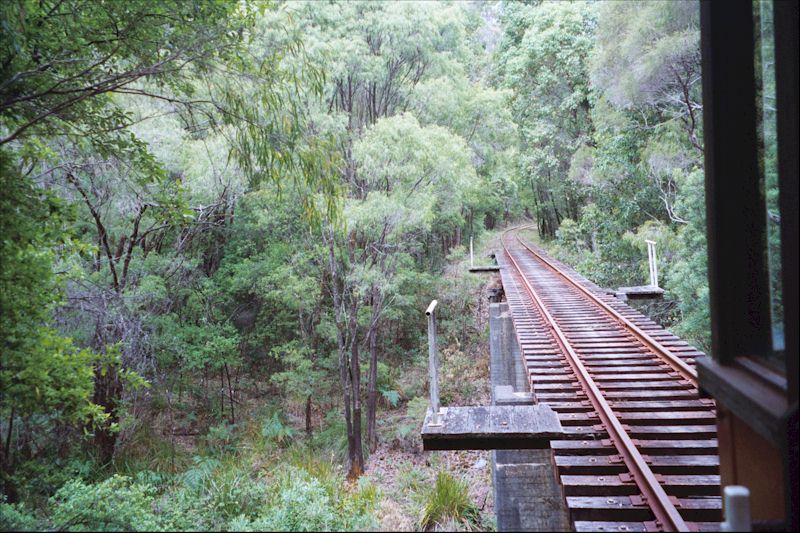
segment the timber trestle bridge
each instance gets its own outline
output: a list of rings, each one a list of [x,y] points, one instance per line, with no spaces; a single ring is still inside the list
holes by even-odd
[[[718,530],[721,517],[720,479],[715,404],[699,395],[694,360],[704,354],[567,267],[550,258],[519,236],[518,227],[502,234],[503,251],[496,258],[534,402],[548,405],[557,413],[565,435],[551,442],[554,463],[562,486],[572,527],[578,531],[695,531]]]

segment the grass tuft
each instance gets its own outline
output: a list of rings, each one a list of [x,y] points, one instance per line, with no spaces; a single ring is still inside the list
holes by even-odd
[[[452,521],[470,527],[478,526],[480,522],[480,513],[478,508],[470,499],[467,485],[464,481],[457,479],[447,472],[440,472],[437,476],[433,490],[429,493],[420,524],[423,529],[428,530],[438,525],[442,525]]]

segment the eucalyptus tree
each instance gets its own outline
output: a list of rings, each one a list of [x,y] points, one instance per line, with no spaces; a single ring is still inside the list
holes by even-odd
[[[598,132],[598,146],[593,155],[596,179],[611,185],[602,195],[635,200],[629,216],[619,217],[623,228],[604,237],[607,242],[616,241],[626,228],[637,236],[634,240],[642,257],[645,237],[659,242],[664,284],[667,291],[664,308],[678,308],[667,321],[679,332],[703,348],[708,345],[708,323],[704,202],[701,184],[703,174],[702,145],[699,10],[697,2],[648,2],[633,10],[616,3],[602,4],[598,10],[597,41],[590,60],[590,77],[598,102],[594,116]],[[619,186],[626,181],[634,185],[632,195]],[[625,147],[613,141],[621,138],[631,139]]]
[[[51,401],[32,402],[22,411],[14,399],[25,399],[22,389],[59,398],[60,391],[93,389],[91,382],[81,382],[92,375],[76,371],[71,380],[58,380],[66,340],[54,341],[52,330],[42,329],[58,298],[59,276],[44,273],[59,253],[81,252],[82,247],[65,247],[59,243],[69,242],[62,210],[33,181],[34,176],[44,177],[44,186],[51,185],[54,172],[66,183],[74,175],[51,142],[55,139],[95,151],[101,157],[112,153],[146,159],[145,149],[125,131],[131,119],[113,100],[111,93],[134,90],[133,83],[148,78],[165,91],[185,92],[184,79],[191,65],[198,66],[231,50],[240,38],[225,25],[234,14],[232,7],[221,4],[170,2],[156,4],[144,1],[90,5],[76,0],[32,2],[21,1],[3,2],[0,9],[3,31],[0,40],[0,148],[4,163],[3,177],[18,176],[9,183],[18,196],[15,209],[3,210],[3,233],[9,236],[3,256],[30,255],[36,261],[4,261],[3,273],[12,281],[3,291],[9,305],[24,307],[27,302],[52,302],[48,305],[38,305],[35,313],[4,312],[2,366],[7,381],[3,385],[1,413],[9,419],[5,451],[10,451],[15,417],[21,422],[30,420],[30,414],[49,412]],[[38,347],[39,357],[19,360],[15,358],[19,331],[27,328],[27,341]],[[104,381],[109,374],[109,367],[89,358],[68,358],[69,365],[84,363],[95,368],[95,381]],[[25,228],[29,220],[40,220],[42,211],[55,215],[52,222],[14,234],[5,232],[10,228]],[[82,412],[86,394],[64,395],[73,405],[62,405],[63,412]],[[3,461],[3,476],[8,487],[13,465]],[[99,431],[111,437],[112,425],[104,423]],[[32,277],[24,273],[32,267],[40,270],[42,275]],[[31,430],[18,422],[16,434]],[[36,375],[38,382],[23,379],[25,375]],[[113,283],[119,288],[119,275]]]
[[[42,437],[31,422],[44,415],[56,423],[79,423],[92,419],[102,423],[102,413],[92,402],[92,367],[101,362],[95,353],[77,348],[69,339],[60,336],[49,322],[54,308],[61,303],[63,295],[58,278],[53,272],[53,248],[80,246],[70,235],[65,235],[63,228],[72,218],[70,211],[55,195],[39,190],[21,176],[11,159],[4,151],[0,151],[0,219],[3,223],[3,237],[0,241],[0,331],[2,335],[2,349],[0,353],[0,409],[5,425],[0,446],[0,460],[2,489],[8,501],[15,502],[18,498],[18,482],[13,476],[20,459],[30,459],[32,451],[19,445]]]
[[[597,42],[591,58],[591,81],[596,93],[616,111],[627,115],[630,127],[639,130],[646,143],[641,156],[644,170],[658,189],[667,215],[672,223],[685,224],[686,220],[676,216],[673,208],[678,190],[677,172],[685,176],[693,167],[702,164],[702,110],[700,88],[699,5],[692,2],[648,2],[633,10],[621,4],[609,3],[600,6],[598,12]],[[607,124],[611,122],[598,116],[598,121]]]
[[[517,158],[517,130],[507,103],[512,91],[490,87],[485,74],[472,79],[472,73],[455,68],[455,72],[420,82],[414,89],[413,111],[423,125],[433,124],[444,127],[463,138],[472,152],[473,165],[483,184],[479,198],[472,198],[464,207],[465,230],[471,236],[480,234],[484,224],[489,230],[502,219],[510,219],[521,212],[514,166]],[[468,58],[468,62],[480,62],[482,52],[475,52]],[[461,239],[458,234],[455,243],[460,245]]]
[[[471,153],[464,140],[439,126],[422,127],[412,115],[404,114],[380,120],[353,146],[357,167],[370,191],[365,198],[348,200],[345,211],[354,246],[349,250],[352,258],[357,258],[358,265],[349,281],[368,297],[371,313],[365,335],[369,349],[369,363],[367,393],[367,433],[370,446],[374,449],[377,439],[375,421],[377,404],[378,354],[377,341],[384,309],[392,306],[392,299],[397,295],[396,278],[403,268],[408,268],[407,258],[421,255],[425,236],[430,235],[441,222],[458,216],[478,187],[477,175],[471,160]]]
[[[599,5],[596,43],[591,59],[591,83],[615,108],[635,110],[642,120],[652,123],[676,120],[684,130],[690,144],[702,155],[702,123],[699,115],[702,111],[700,88],[699,5],[695,2],[667,2],[655,1],[641,4],[635,9],[620,3],[607,3]]]
[[[3,81],[0,87],[0,117],[4,130],[0,139],[0,146],[35,135],[67,135],[99,139],[105,134],[126,126],[128,119],[120,109],[110,106],[110,94],[116,92],[142,92],[133,83],[144,78],[158,81],[173,90],[186,92],[186,75],[193,67],[202,70],[217,58],[233,50],[240,38],[227,23],[232,16],[243,21],[233,6],[222,3],[169,1],[156,3],[144,0],[121,3],[113,2],[91,5],[77,0],[38,2],[14,1],[3,3],[0,9],[4,29],[0,49]]]
[[[362,398],[361,353],[364,346],[370,354],[367,384],[367,436],[371,447],[376,445],[377,365],[382,327],[402,270],[433,270],[432,258],[445,256],[451,247],[459,243],[466,213],[479,211],[480,199],[469,187],[455,191],[450,187],[459,171],[470,183],[482,161],[494,161],[489,136],[483,134],[501,127],[481,129],[484,116],[495,117],[494,112],[480,107],[498,100],[492,92],[487,98],[468,81],[469,59],[477,56],[471,40],[478,21],[468,5],[425,2],[338,2],[318,3],[291,4],[295,18],[305,29],[305,48],[309,55],[327,64],[325,104],[311,113],[315,127],[335,135],[341,164],[337,175],[344,200],[342,218],[325,222],[321,233],[328,249],[329,291],[333,309],[344,417],[347,430],[351,477],[360,475],[363,468],[361,432]],[[436,92],[438,79],[447,85],[450,78],[459,78],[462,97],[445,103]],[[484,152],[471,151],[458,135],[468,136],[476,148],[480,145]],[[458,116],[448,117],[444,107],[457,111]],[[412,115],[423,117],[423,127]],[[473,109],[462,111],[468,102]]]

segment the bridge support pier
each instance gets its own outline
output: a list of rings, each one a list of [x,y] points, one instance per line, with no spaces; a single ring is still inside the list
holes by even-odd
[[[492,474],[498,531],[570,531],[570,526],[565,500],[551,449],[530,450],[493,450],[492,455]],[[516,338],[510,311],[507,303],[491,303],[490,308],[490,367],[493,405],[507,405],[533,403],[528,377]]]

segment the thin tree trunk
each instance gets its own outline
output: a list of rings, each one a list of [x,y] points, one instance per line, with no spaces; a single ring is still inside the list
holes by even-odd
[[[13,428],[13,422],[16,414],[13,406],[9,415],[8,430],[4,445],[2,449],[3,451],[2,457],[0,457],[0,478],[3,483],[3,491],[7,503],[17,503],[19,499],[17,488],[12,476],[13,472],[13,467],[11,453],[11,444]]]
[[[170,470],[172,473],[176,473],[175,464],[175,454],[176,450],[175,443],[175,427],[174,412],[172,402],[172,393],[169,387],[166,391],[166,396],[169,413],[170,423]]]
[[[231,413],[231,424],[235,424],[235,414],[234,397],[233,388],[231,384],[231,381],[229,369],[226,362],[224,365],[225,372],[227,379],[228,387],[229,401]]]
[[[224,368],[220,366],[220,399],[221,417],[225,418],[224,417],[225,390],[224,373]]]
[[[352,406],[352,447],[349,452],[351,461],[348,477],[354,480],[363,474],[364,466],[363,453],[361,435],[361,412],[360,375],[360,362],[357,315],[358,309],[358,295],[351,287],[350,295],[350,379]]]
[[[312,434],[312,396],[308,395],[306,400],[305,411],[305,428],[307,436],[310,437]]]
[[[118,434],[111,430],[111,426],[119,422],[119,416],[117,412],[117,405],[122,392],[116,369],[110,365],[105,368],[98,364],[95,368],[93,403],[102,407],[104,412],[110,416],[107,422],[101,427],[96,428],[94,434],[94,440],[99,456],[99,463],[105,465],[112,461]]]
[[[116,263],[109,243],[107,230],[102,221],[100,214],[90,200],[88,195],[75,177],[69,172],[66,177],[69,182],[73,185],[83,198],[85,203],[93,216],[98,233],[98,237],[109,263],[109,268],[112,275],[113,286],[116,293],[119,294],[121,289],[116,269]]]
[[[368,378],[367,411],[367,439],[370,452],[374,452],[377,446],[376,423],[377,399],[377,379],[378,375],[377,368],[378,359],[377,354],[377,325],[371,329],[369,336],[369,346],[370,356]]]
[[[6,466],[10,467],[12,463],[11,460],[11,442],[13,430],[13,423],[15,415],[15,407],[12,407],[9,417],[7,434],[4,447],[3,464],[4,468]]]

